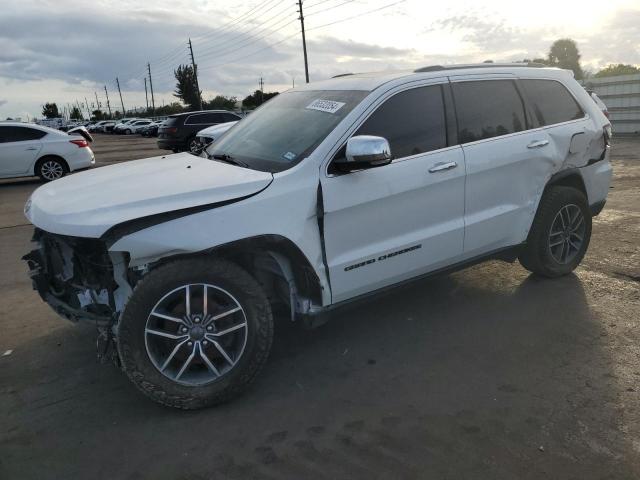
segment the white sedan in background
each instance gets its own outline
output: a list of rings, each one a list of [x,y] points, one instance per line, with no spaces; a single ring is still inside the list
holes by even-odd
[[[237,123],[239,121],[233,121],[212,126],[199,131],[196,136],[196,141],[191,149],[191,153],[197,155],[203,154],[204,149],[210,144],[219,138],[224,133]]]
[[[91,167],[95,162],[94,154],[89,146],[90,136],[85,137],[81,134],[70,134],[44,126],[15,122],[1,122],[0,127],[0,178],[9,178],[31,176],[37,175],[46,181],[55,180],[70,172]]]
[[[155,122],[151,120],[140,120],[132,122],[120,130],[121,131],[128,135],[131,134],[139,133],[141,129],[150,125]]]

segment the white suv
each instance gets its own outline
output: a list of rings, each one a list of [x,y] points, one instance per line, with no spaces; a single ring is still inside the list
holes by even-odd
[[[534,273],[551,278],[569,273],[581,262],[589,243],[593,217],[603,208],[610,183],[609,122],[586,92],[565,70],[514,65],[487,64],[471,66],[429,67],[418,71],[344,76],[284,92],[247,117],[207,149],[209,159],[181,153],[100,168],[37,189],[24,209],[34,226],[37,248],[26,256],[37,291],[58,313],[73,321],[86,320],[100,326],[102,354],[114,345],[124,370],[139,389],[158,402],[180,408],[196,408],[227,400],[244,389],[267,359],[272,342],[274,305],[286,305],[291,318],[315,324],[332,308],[405,281],[491,259],[515,260]]]

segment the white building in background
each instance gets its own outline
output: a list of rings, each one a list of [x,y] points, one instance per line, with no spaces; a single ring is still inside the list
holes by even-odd
[[[640,134],[640,74],[634,74],[630,75],[625,75],[597,78],[592,78],[582,81],[583,85],[589,90],[593,90],[606,105],[610,114],[613,132],[617,134]]]

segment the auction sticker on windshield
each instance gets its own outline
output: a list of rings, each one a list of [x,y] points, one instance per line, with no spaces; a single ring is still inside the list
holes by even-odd
[[[317,99],[307,106],[306,109],[309,109],[321,111],[328,113],[335,113],[346,104],[343,102],[332,101],[330,100]]]

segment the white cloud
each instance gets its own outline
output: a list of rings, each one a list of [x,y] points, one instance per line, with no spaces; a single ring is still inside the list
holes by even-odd
[[[0,103],[0,117],[38,115],[42,104],[53,100],[62,105],[86,98],[95,104],[95,91],[104,103],[104,84],[108,87],[112,106],[121,104],[115,89],[115,76],[119,76],[126,108],[145,104],[144,81],[147,61],[151,62],[156,103],[173,101],[173,68],[188,61],[186,42],[191,35],[200,69],[200,84],[208,97],[220,93],[242,97],[257,88],[259,76],[264,78],[267,90],[282,90],[305,79],[294,2],[247,0],[228,2],[200,0],[164,0],[129,2],[110,0],[79,1],[23,0],[4,6],[0,21],[0,90],[6,100]],[[330,9],[345,2],[338,0],[320,2],[308,1],[307,20],[310,73],[313,81],[340,73],[416,67],[430,64],[530,58],[544,55],[554,39],[568,36],[577,40],[583,56],[583,63],[593,70],[611,62],[640,63],[640,9],[635,0],[611,0],[605,3],[598,0],[542,0],[529,4],[507,0],[487,0],[470,8],[463,0],[438,3],[412,0],[361,18],[357,14],[389,4],[393,0],[361,0]],[[225,27],[227,23],[258,5],[254,17]],[[322,28],[317,27],[348,17],[354,19]]]

